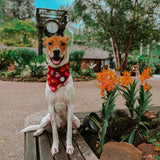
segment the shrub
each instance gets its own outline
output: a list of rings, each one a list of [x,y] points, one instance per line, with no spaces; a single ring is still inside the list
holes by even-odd
[[[79,78],[80,76],[77,72],[70,70],[70,72],[73,78]]]
[[[13,57],[15,53],[15,51],[14,50],[10,50],[4,49],[5,50],[1,50],[0,53],[0,70],[1,72],[6,71],[7,71],[8,67],[11,61],[12,63],[13,61]]]
[[[85,68],[81,70],[81,74],[85,76],[97,77],[95,76],[97,75],[93,73],[93,70],[89,69],[91,70]]]
[[[29,65],[28,65],[31,71],[31,76],[40,78],[41,77],[44,75],[45,66],[42,65],[42,63],[46,61],[46,57],[44,53],[43,55],[34,57],[30,62]]]
[[[36,52],[32,50],[24,48],[19,48],[15,50],[15,53],[13,58],[16,68],[17,75],[18,73],[19,75],[21,71],[25,69],[26,65],[30,65],[29,64],[34,58],[38,56]]]
[[[84,51],[75,51],[71,53],[70,54],[70,59],[69,57],[71,64],[70,62],[70,67],[72,70],[73,71],[78,72],[76,73],[81,74],[81,63],[83,59],[84,53]]]

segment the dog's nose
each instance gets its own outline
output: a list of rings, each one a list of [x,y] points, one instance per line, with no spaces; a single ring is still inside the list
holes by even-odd
[[[55,49],[53,50],[54,56],[59,56],[60,52],[60,50],[59,49]]]

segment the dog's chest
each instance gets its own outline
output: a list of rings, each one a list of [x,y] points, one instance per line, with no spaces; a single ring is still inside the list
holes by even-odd
[[[49,87],[47,82],[46,84],[46,91],[45,91],[47,102],[48,100],[49,105],[52,105],[57,106],[55,105],[62,103],[60,104],[64,103],[66,105],[70,103],[70,101],[73,101],[74,95],[74,89],[73,84],[74,83],[70,82],[70,77],[69,80],[65,86],[63,86],[57,90],[55,92],[51,91],[50,87]]]

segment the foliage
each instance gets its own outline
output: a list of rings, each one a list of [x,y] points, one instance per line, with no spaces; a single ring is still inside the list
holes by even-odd
[[[137,123],[135,127],[130,134],[128,141],[129,143],[133,143],[136,131],[138,131],[139,135],[140,133],[143,138],[143,132],[142,130],[142,134],[140,128],[142,125],[148,132],[147,124],[149,127],[149,123],[145,122],[142,121],[142,117],[143,115],[151,105],[148,104],[150,103],[152,99],[151,98],[152,94],[148,91],[147,92],[141,84],[140,86],[140,90],[138,99],[138,103],[139,103],[137,107],[134,109],[135,113],[135,115],[134,119],[138,120],[137,121]]]
[[[136,101],[138,98],[136,95],[137,91],[138,93],[138,88],[136,91],[136,88],[137,82],[134,80],[132,84],[129,84],[129,87],[123,86],[122,85],[123,89],[120,88],[119,90],[123,93],[123,97],[124,97],[126,102],[125,103],[125,104],[127,107],[129,111],[132,118],[134,117],[135,105]]]
[[[141,84],[140,89],[138,101],[139,105],[137,106],[135,110],[136,114],[136,119],[138,120],[138,124],[140,122],[142,117],[145,112],[145,110],[146,112],[148,108],[152,106],[148,104],[150,103],[152,99],[151,98],[152,95],[149,91],[145,90],[143,86]]]
[[[77,72],[79,75],[81,72],[81,63],[83,59],[84,51],[75,51],[71,53],[70,52],[70,57],[69,58],[70,62],[70,66],[71,70]]]
[[[2,7],[3,0],[0,0],[0,26],[3,22],[3,18]]]
[[[0,53],[0,68],[1,68],[0,72],[3,72],[7,70],[10,63],[11,62],[13,62],[13,56],[15,53],[15,51],[11,50],[3,49],[5,50],[1,50]]]
[[[38,78],[42,77],[45,73],[46,69],[44,64],[42,63],[46,62],[46,55],[44,54],[40,56],[38,56],[36,52],[32,50],[24,48],[17,48],[19,49],[11,50],[6,50],[6,49],[1,51],[0,54],[0,68],[1,66],[0,75],[2,76],[9,77],[9,76],[13,77],[17,77],[21,76],[24,77],[23,73],[28,72],[27,74],[30,73],[32,77],[36,77]],[[8,73],[6,72],[10,63],[11,61],[15,66],[15,70],[12,72]]]
[[[84,68],[81,70],[81,74],[85,76],[87,76],[96,77],[96,73],[95,75],[92,69],[88,69]]]
[[[41,77],[44,75],[45,66],[42,65],[42,63],[46,61],[46,57],[44,53],[43,55],[39,56],[35,56],[29,63],[29,65],[28,65],[31,71],[31,76],[40,78]]]
[[[152,43],[148,48],[148,44],[147,46],[143,46],[143,50],[142,55],[139,55],[139,50],[135,50],[131,52],[132,57],[131,55],[128,59],[127,71],[128,70],[129,70],[131,66],[137,63],[139,63],[139,70],[141,74],[143,72],[143,68],[146,66],[148,66],[152,68],[152,72],[158,74],[160,73],[160,55],[159,51],[160,49],[160,45],[156,43]]]
[[[73,78],[79,78],[80,77],[80,73],[79,75],[75,70],[74,72],[71,68],[70,71],[70,72]]]
[[[37,58],[37,53],[35,51],[28,49],[23,48],[19,48],[15,50],[15,53],[13,58],[15,65],[17,74],[20,74],[21,71],[25,69],[26,65],[30,65],[29,64],[36,56]]]
[[[128,58],[128,62],[126,70],[129,71],[131,70],[132,65],[134,65],[138,63],[138,58],[137,57],[139,56],[135,56],[133,57],[129,56]]]
[[[118,95],[116,94],[117,88],[116,86],[112,91],[108,92],[107,93],[106,97],[104,97],[105,101],[102,105],[102,114],[103,118],[102,125],[102,129],[100,131],[100,137],[99,135],[100,141],[100,145],[99,143],[97,150],[99,154],[100,152],[101,154],[102,150],[104,144],[104,140],[106,132],[106,130],[108,126],[108,121],[111,116],[112,116],[114,108],[115,108],[115,102],[116,98]]]
[[[158,145],[155,147],[159,147],[159,152],[160,150],[160,144],[156,144],[156,142],[160,142],[160,131],[155,133],[157,134],[153,136],[155,137],[149,137],[149,142],[151,142],[156,145]]]
[[[2,35],[0,39],[2,41],[4,41],[4,44],[10,46],[25,46],[29,47],[33,46],[32,42],[29,40],[35,38],[36,40],[37,36],[37,32],[36,27],[34,22],[24,21],[16,19],[12,20],[14,21],[10,21],[3,24],[0,29],[0,32]]]
[[[15,18],[22,20],[24,20],[28,18],[33,18],[35,9],[35,6],[33,5],[34,1],[32,0],[25,0],[21,1],[21,0],[16,1],[10,0],[2,0],[2,12],[5,17],[3,18],[10,20],[14,19]]]
[[[149,137],[149,140],[147,140],[155,145],[155,146],[154,150],[158,152],[160,151],[160,142],[159,144],[160,140],[160,131],[157,131],[155,135],[152,137],[153,136]],[[159,160],[160,158],[160,156],[156,155],[155,156],[155,160]]]
[[[101,43],[106,43],[104,44],[110,43],[110,46],[112,46],[113,51],[116,61],[117,66],[120,66],[121,70],[125,70],[127,66],[128,56],[131,51],[139,47],[141,42],[145,45],[150,43],[154,40],[159,41],[159,35],[158,24],[156,21],[156,10],[155,8],[159,5],[160,1],[149,1],[145,0],[140,2],[136,0],[130,0],[132,1],[125,0],[121,1],[115,0],[106,0],[108,1],[100,0],[91,1],[89,0],[83,1],[79,0],[75,0],[72,19],[76,20],[80,17],[84,22],[86,26],[83,28],[88,28],[96,32],[96,36],[89,38],[94,41],[95,39]],[[91,32],[88,34],[92,35]]]

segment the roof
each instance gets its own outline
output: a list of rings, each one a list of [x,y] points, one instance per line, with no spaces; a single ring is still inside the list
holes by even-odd
[[[79,51],[84,50],[85,52],[84,57],[82,58],[87,59],[99,59],[103,60],[109,58],[109,52],[107,51],[101,50],[103,49],[96,48],[92,48],[87,46],[81,45],[74,45],[68,48],[68,52],[70,53],[74,51]]]

